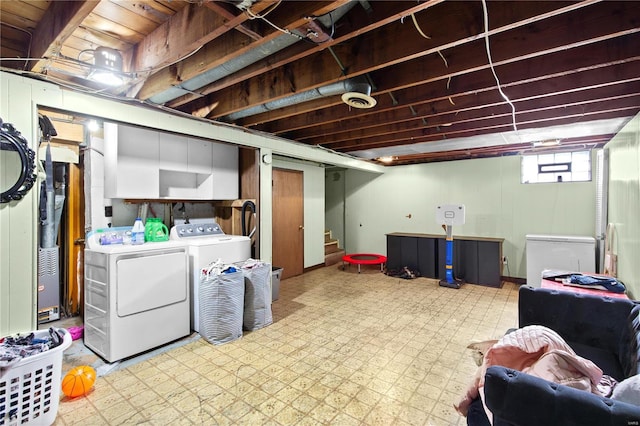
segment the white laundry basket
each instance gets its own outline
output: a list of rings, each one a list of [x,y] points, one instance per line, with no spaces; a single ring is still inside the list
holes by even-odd
[[[0,426],[9,426],[29,424],[36,425],[50,425],[55,421],[59,404],[61,385],[61,375],[63,352],[73,343],[70,333],[64,329],[57,329],[63,336],[63,342],[58,346],[47,351],[23,359],[0,374]],[[49,336],[49,329],[34,331],[35,338],[45,338]]]

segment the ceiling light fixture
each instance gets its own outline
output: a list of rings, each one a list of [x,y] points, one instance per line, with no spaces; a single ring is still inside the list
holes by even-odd
[[[398,159],[398,157],[396,156],[383,156],[377,158],[377,161],[388,164]]]
[[[558,139],[550,139],[552,140],[548,140],[533,142],[533,147],[549,147],[556,146],[560,145],[560,140]]]
[[[97,48],[93,51],[94,57],[94,65],[92,70],[89,75],[89,79],[93,80],[97,82],[111,86],[118,86],[124,84],[123,69],[123,61],[121,53],[115,49],[101,46]]]

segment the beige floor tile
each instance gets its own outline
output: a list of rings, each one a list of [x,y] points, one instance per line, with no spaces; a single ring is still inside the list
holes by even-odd
[[[273,420],[277,421],[279,423],[284,426],[293,425],[305,418],[305,413],[302,412],[290,406],[286,406],[281,410],[273,416]]]
[[[305,392],[310,396],[319,400],[324,400],[328,395],[334,391],[333,389],[326,386],[320,383],[316,383]]]
[[[320,401],[306,394],[303,394],[291,402],[291,406],[304,413],[307,414],[314,408],[318,405]]]
[[[241,400],[237,400],[222,410],[222,414],[226,417],[235,422],[240,420],[244,416],[253,410],[252,406],[245,402]]]
[[[275,398],[270,398],[270,399],[261,404],[258,408],[260,411],[268,417],[272,417],[287,406],[285,403]]]
[[[315,420],[321,424],[339,424],[332,421],[340,411],[336,408],[332,406],[324,404],[320,404],[310,411],[308,415]]]

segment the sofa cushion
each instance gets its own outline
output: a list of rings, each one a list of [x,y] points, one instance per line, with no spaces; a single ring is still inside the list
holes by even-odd
[[[640,406],[640,375],[635,375],[617,384],[610,399],[621,401],[638,406]]]
[[[576,353],[580,356],[591,361],[599,367],[604,372],[602,373],[612,377],[618,381],[623,381],[626,377],[618,357],[610,351],[586,345],[581,343],[571,342],[567,342]]]
[[[635,375],[640,374],[640,305],[636,305],[631,311],[628,317],[627,326],[623,331],[620,342],[619,353],[622,354],[621,359],[622,366],[626,377],[630,377]]]
[[[487,371],[485,378],[485,391],[487,407],[493,412],[494,418],[498,418],[505,422],[521,426],[560,425],[564,426],[573,425],[577,426],[588,425],[619,425],[624,426],[636,424],[640,421],[640,407],[623,402],[600,397],[591,393],[556,384],[524,373],[499,366],[492,366]]]

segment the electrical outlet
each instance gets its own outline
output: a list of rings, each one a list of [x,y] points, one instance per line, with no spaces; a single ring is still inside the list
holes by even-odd
[[[503,256],[502,259],[502,263],[505,265],[509,264],[508,263],[507,257],[505,256]]]

